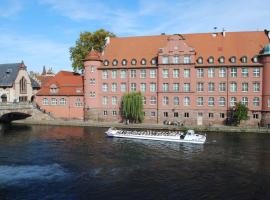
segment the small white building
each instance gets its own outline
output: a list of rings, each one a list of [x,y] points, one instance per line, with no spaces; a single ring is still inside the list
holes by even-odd
[[[0,64],[0,101],[1,103],[12,102],[29,102],[33,100],[34,96],[34,95],[40,88],[40,86],[37,81],[36,81],[30,77],[27,71],[27,67],[25,65],[23,61],[19,63]]]

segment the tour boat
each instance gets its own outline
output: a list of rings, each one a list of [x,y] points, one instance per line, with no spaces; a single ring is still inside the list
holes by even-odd
[[[162,141],[177,142],[193,143],[200,144],[204,144],[206,140],[206,135],[196,134],[195,134],[194,130],[189,130],[185,133],[178,131],[157,131],[149,130],[145,131],[129,130],[119,130],[115,128],[111,127],[105,132],[109,137],[130,138],[135,139],[156,140]]]

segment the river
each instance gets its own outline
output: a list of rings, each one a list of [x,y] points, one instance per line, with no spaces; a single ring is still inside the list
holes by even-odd
[[[203,145],[193,144],[184,144],[165,142],[109,138],[105,137],[103,128],[81,127],[11,125],[2,126],[0,132],[0,200],[28,200],[53,199],[58,200],[119,199],[174,199],[189,200],[193,199],[220,200],[265,200],[270,200],[270,134],[207,133],[207,143]]]

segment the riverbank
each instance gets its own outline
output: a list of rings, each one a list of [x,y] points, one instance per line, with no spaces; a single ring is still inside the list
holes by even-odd
[[[258,128],[254,127],[244,127],[226,126],[222,125],[204,126],[182,126],[184,127],[170,125],[156,124],[149,124],[145,123],[139,124],[129,124],[127,125],[122,123],[108,122],[83,121],[79,120],[58,120],[60,119],[54,120],[31,120],[28,119],[24,120],[20,120],[11,122],[14,124],[19,124],[40,125],[46,125],[67,126],[77,126],[96,127],[100,127],[107,128],[111,127],[122,128],[130,128],[151,129],[173,130],[179,130],[194,129],[195,131],[210,132],[227,132],[248,133],[270,133],[270,129],[269,129],[262,127]]]

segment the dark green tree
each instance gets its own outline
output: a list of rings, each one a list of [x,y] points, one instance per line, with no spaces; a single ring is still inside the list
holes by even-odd
[[[248,120],[248,111],[249,111],[248,107],[243,104],[244,103],[239,102],[237,103],[236,103],[235,107],[230,108],[229,112],[229,116],[228,119],[229,124],[234,125],[238,125],[243,120]]]
[[[140,92],[133,92],[125,94],[122,98],[121,110],[123,118],[130,121],[128,122],[140,123],[142,122],[144,118],[143,107],[143,98]]]
[[[82,70],[83,68],[83,60],[92,48],[100,52],[102,52],[105,46],[105,38],[108,37],[115,37],[115,34],[114,34],[103,29],[101,29],[94,32],[84,32],[80,33],[80,37],[79,38],[76,42],[75,47],[71,47],[69,50],[70,52],[70,58],[72,62],[72,67],[74,71]]]

